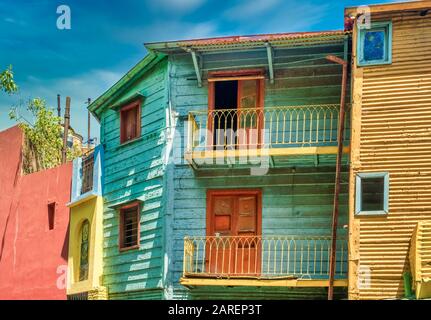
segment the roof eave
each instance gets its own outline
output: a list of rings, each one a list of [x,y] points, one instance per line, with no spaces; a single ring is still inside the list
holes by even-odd
[[[163,42],[145,43],[145,47],[149,50],[168,53],[184,51],[186,49],[191,49],[199,51],[228,50],[239,50],[244,49],[266,47],[267,43],[276,46],[303,45],[315,43],[332,43],[339,40],[341,42],[349,32],[338,30],[337,31],[317,32],[315,34],[311,33],[304,35],[299,33],[296,37],[294,34],[282,34],[264,35],[237,37],[226,37],[194,40],[172,41]],[[207,42],[214,41],[211,43]]]
[[[365,6],[369,8],[371,14],[396,12],[405,11],[413,11],[420,10],[431,9],[431,0],[424,0],[420,1],[415,1],[401,2],[382,4],[377,4]],[[345,16],[350,15],[356,13],[358,8],[365,7],[363,6],[354,6],[350,7],[345,7]]]
[[[133,82],[135,79],[139,77],[144,73],[154,64],[161,60],[165,56],[163,53],[153,52],[151,49],[148,54],[139,62],[132,68],[119,80],[112,86],[88,106],[88,109],[93,115],[97,120],[100,120],[100,112],[120,94],[127,88],[129,83]]]

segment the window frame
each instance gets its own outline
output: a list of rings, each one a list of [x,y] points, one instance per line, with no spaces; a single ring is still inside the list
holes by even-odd
[[[355,215],[363,216],[376,215],[380,216],[383,215],[387,215],[389,211],[389,172],[370,172],[368,173],[357,173],[355,180],[356,185],[355,190]],[[362,208],[362,180],[367,178],[384,178],[383,203],[383,210],[363,211]]]
[[[79,253],[78,278],[78,282],[85,281],[89,279],[90,263],[90,249],[91,229],[91,225],[89,219],[85,219],[80,223],[79,242]],[[85,276],[82,275],[83,270],[82,257],[83,252],[82,248],[83,244],[83,236],[84,226],[88,225],[87,244],[87,267]]]
[[[142,103],[141,99],[137,99],[123,106],[119,109],[120,115],[120,145],[125,144],[140,138],[141,134],[141,126],[142,128],[141,119],[141,107]],[[124,114],[134,108],[137,108],[136,134],[134,138],[126,140],[125,133],[126,128],[125,123]]]
[[[361,67],[392,64],[392,21],[382,21],[378,22],[372,23],[370,28],[366,28],[365,26],[361,26],[357,25],[357,66]],[[381,31],[383,28],[385,35],[384,58],[379,60],[375,60],[367,61],[364,60],[364,37],[366,32],[373,31]]]
[[[139,249],[140,245],[140,228],[141,206],[141,202],[139,201],[134,201],[130,203],[123,206],[119,208],[119,243],[118,241],[119,246],[119,250],[120,252],[132,250],[137,249]],[[136,244],[132,246],[125,247],[124,244],[124,216],[125,218],[124,211],[137,207],[136,208],[137,221],[137,225]]]
[[[56,222],[57,206],[57,202],[53,201],[54,202],[48,202],[47,208],[48,212],[48,230],[51,231],[55,229]]]
[[[215,83],[221,81],[238,81],[238,86],[237,91],[238,95],[237,100],[237,110],[240,111],[241,86],[239,81],[252,80],[257,80],[256,94],[258,98],[257,99],[257,108],[259,112],[263,112],[265,105],[265,70],[262,68],[257,68],[255,69],[244,69],[226,70],[212,71],[208,73],[208,105],[207,109],[210,115],[215,109]],[[207,129],[209,132],[213,132],[213,122],[209,121],[207,125]],[[207,139],[207,148],[210,149],[213,147],[212,139]],[[259,121],[257,125],[258,128],[263,128],[263,119],[260,117]],[[258,140],[258,146],[262,144],[261,138],[259,133]]]

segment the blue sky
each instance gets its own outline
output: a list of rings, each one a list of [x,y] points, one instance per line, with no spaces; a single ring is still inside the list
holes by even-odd
[[[16,81],[20,88],[20,93],[12,97],[0,92],[0,131],[15,124],[7,116],[10,106],[31,97],[40,97],[45,99],[51,107],[56,107],[56,94],[61,94],[64,100],[68,94],[72,99],[71,125],[82,134],[86,133],[87,114],[84,102],[89,98],[95,99],[113,84],[145,55],[144,42],[245,34],[326,30],[343,29],[343,10],[345,6],[389,2],[382,0],[377,1],[367,0],[346,1],[336,0],[319,1],[311,0],[155,0],[90,1],[68,0],[57,1],[53,0],[0,0],[0,70],[5,69],[9,64],[13,65]],[[71,30],[60,30],[55,26],[58,16],[56,12],[58,5],[67,4],[71,10]],[[98,123],[93,119],[92,128],[92,136],[98,136]]]

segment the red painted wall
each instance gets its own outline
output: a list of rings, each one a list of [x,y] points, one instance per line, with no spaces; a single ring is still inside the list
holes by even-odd
[[[70,199],[72,168],[72,162],[55,168],[23,176],[20,169],[23,134],[17,126],[0,132],[0,299],[66,299],[66,279],[68,239],[69,209],[65,206]],[[48,206],[49,202],[56,202],[55,221],[54,228],[49,231]]]

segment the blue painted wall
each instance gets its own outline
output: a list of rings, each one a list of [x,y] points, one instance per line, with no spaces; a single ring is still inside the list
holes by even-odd
[[[174,205],[166,211],[169,217],[170,241],[167,247],[169,265],[166,286],[166,297],[186,299],[217,298],[324,298],[326,294],[325,288],[200,288],[188,290],[178,284],[182,273],[183,247],[183,237],[188,236],[205,235],[206,203],[206,190],[217,188],[260,188],[263,193],[262,235],[330,235],[333,195],[335,175],[335,156],[321,156],[316,160],[315,156],[290,157],[286,159],[286,168],[274,169],[264,176],[250,176],[249,171],[230,169],[210,170],[197,173],[184,161],[185,133],[184,123],[190,110],[207,110],[207,94],[208,88],[205,81],[203,87],[198,88],[191,58],[188,54],[178,54],[169,56],[170,95],[173,110],[176,114],[177,124],[167,179],[170,184],[169,192],[172,196]],[[278,106],[321,104],[338,104],[340,99],[341,83],[341,67],[327,62],[324,58],[326,54],[336,54],[343,57],[343,44],[329,46],[307,47],[291,49],[277,49],[275,55],[275,83],[271,84],[266,79],[265,107]],[[204,80],[209,70],[232,69],[258,67],[266,67],[266,50],[253,50],[247,52],[215,53],[204,56],[203,71]],[[344,163],[340,204],[340,235],[346,235],[346,230],[342,226],[347,225],[348,183],[347,170],[348,158],[343,158]],[[314,57],[323,57],[320,59],[293,64],[291,62],[310,59]],[[342,297],[345,291],[342,289],[337,291]]]
[[[118,110],[106,109],[101,115],[101,133],[102,143],[105,147],[104,184],[104,273],[103,284],[108,288],[110,299],[159,299],[163,297],[162,285],[164,250],[164,180],[163,176],[165,168],[162,157],[165,145],[166,109],[168,102],[167,77],[167,58],[158,63],[133,84],[120,96],[112,104],[119,100],[125,101],[138,93],[143,96],[141,115],[141,137],[134,141],[120,146],[120,116]],[[140,224],[140,249],[134,250],[119,252],[118,240],[119,230],[119,214],[116,206],[136,199],[143,201]]]

